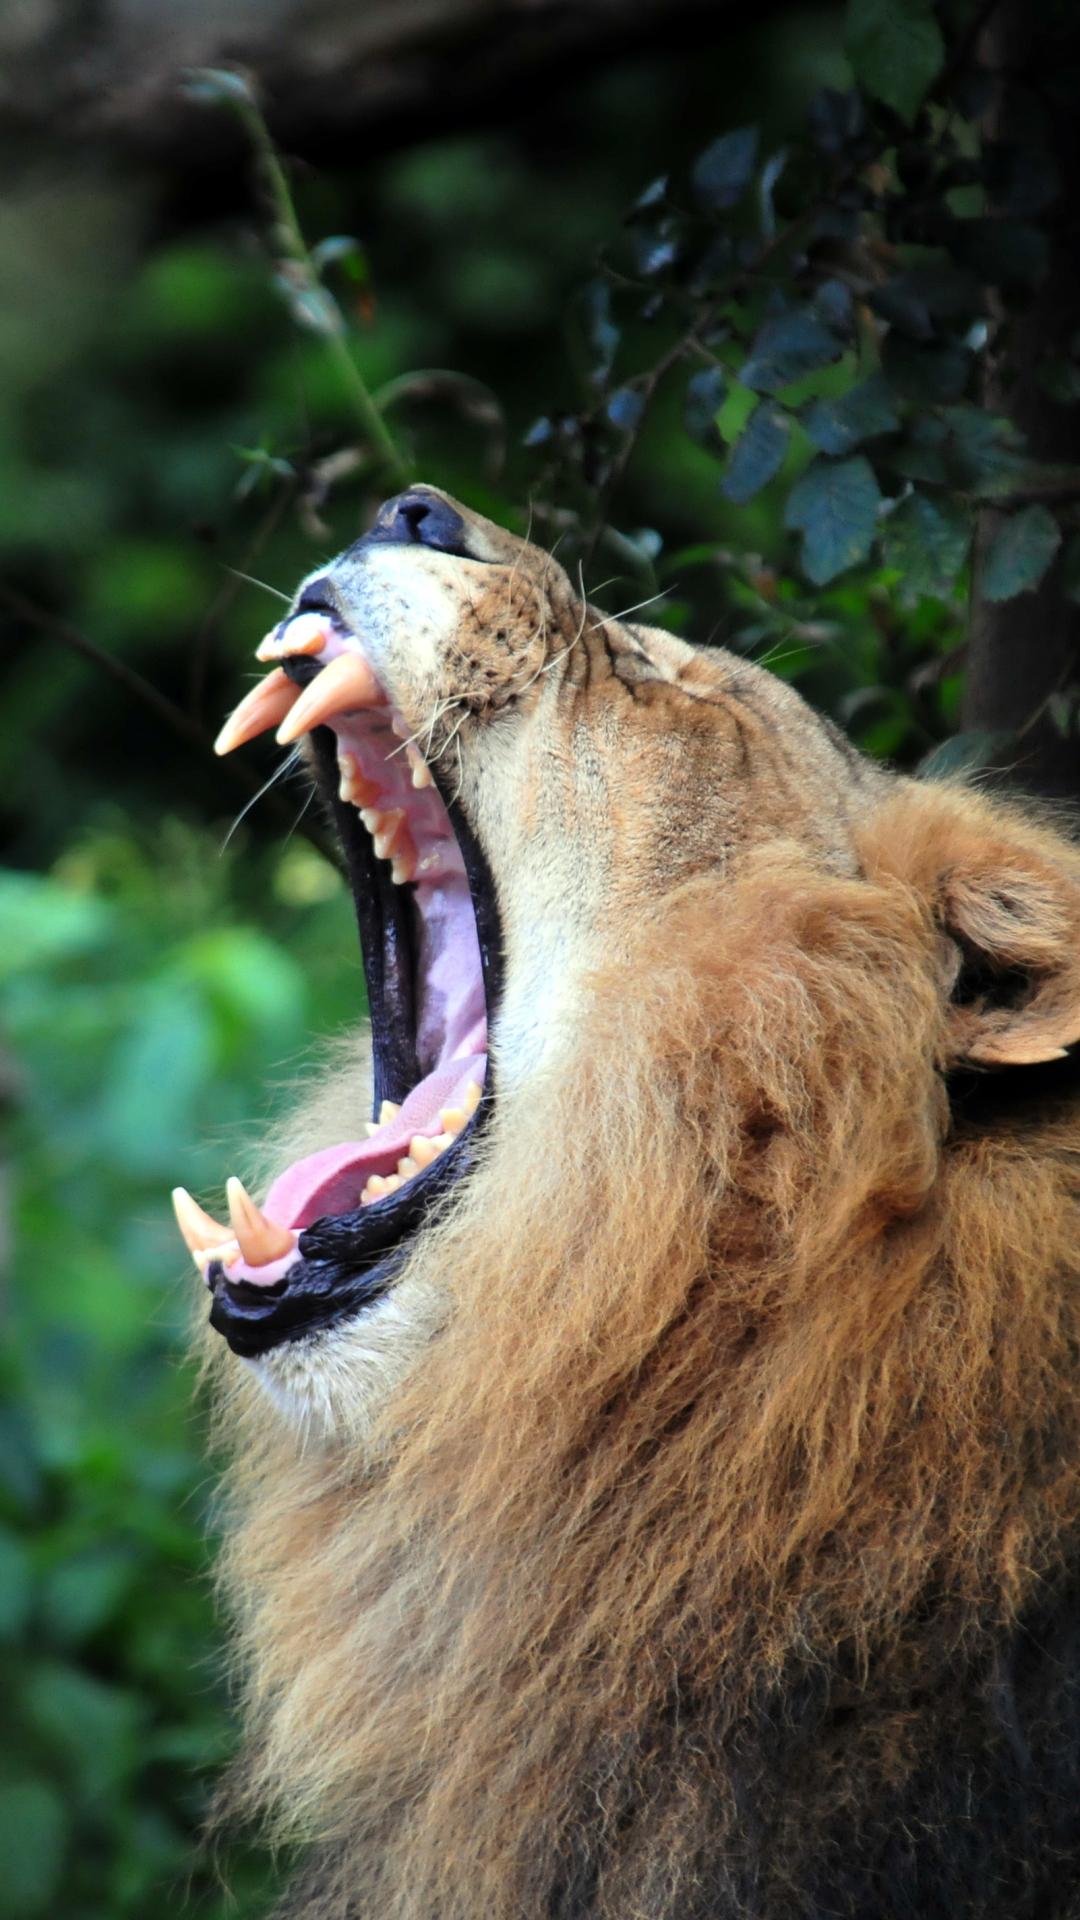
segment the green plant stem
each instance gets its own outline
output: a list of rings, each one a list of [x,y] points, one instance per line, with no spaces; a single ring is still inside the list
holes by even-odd
[[[255,104],[237,100],[234,106],[255,148],[269,194],[274,216],[274,243],[279,255],[294,266],[310,288],[320,289],[320,282],[299,223],[289,185],[265,120]],[[336,323],[323,334],[337,366],[363,433],[377,459],[377,472],[393,487],[407,485],[412,471],[398,448],[370,394],[350,350],[341,320],[335,305]]]

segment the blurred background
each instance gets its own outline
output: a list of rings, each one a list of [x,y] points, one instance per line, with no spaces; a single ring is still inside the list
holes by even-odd
[[[648,601],[642,617],[769,661],[872,751],[906,767],[1001,760],[1000,741],[1025,735],[1010,770],[1058,795],[1077,790],[1068,527],[1020,601],[1021,639],[999,622],[988,641],[1013,665],[964,710],[974,580],[965,538],[950,574],[912,584],[894,552],[867,549],[827,579],[807,577],[786,503],[815,446],[796,434],[773,485],[721,490],[746,419],[745,388],[721,411],[722,368],[695,434],[682,389],[659,387],[648,420],[594,473],[551,479],[551,445],[569,446],[615,352],[597,261],[622,259],[626,212],[659,176],[681,176],[725,129],[757,125],[762,156],[803,138],[812,101],[854,85],[844,6],[729,6],[713,0],[301,5],[292,0],[67,7],[49,0],[4,0],[0,22],[0,1090],[4,1112],[0,1324],[0,1914],[90,1920],[269,1911],[276,1869],[254,1846],[210,1856],[197,1836],[234,1738],[211,1588],[212,1486],[195,1383],[184,1355],[194,1284],[167,1203],[178,1182],[210,1204],[322,1041],[363,1017],[363,982],[350,903],[317,814],[265,741],[222,766],[206,744],[254,675],[251,653],[301,576],[363,531],[379,501],[339,359],[274,274],[273,209],[228,92],[183,80],[190,68],[243,69],[265,110],[307,242],[346,237],[324,255],[355,363],[413,470],[509,524],[565,543],[611,611]],[[1075,288],[1052,281],[1059,412],[990,369],[1044,459],[1072,460]],[[602,392],[609,431],[637,429],[636,400],[620,401],[617,369]],[[646,299],[623,345],[630,369],[651,363]],[[599,538],[582,535],[583,489],[606,499]],[[1056,635],[1052,657],[1023,642],[1037,617]],[[993,10],[958,10],[968,49]],[[1015,302],[1017,338],[1042,294]]]

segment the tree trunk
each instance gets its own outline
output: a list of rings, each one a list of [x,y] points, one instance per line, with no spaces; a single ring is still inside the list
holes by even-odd
[[[992,111],[991,139],[1009,138],[1016,116],[1043,113],[1048,146],[1061,178],[1059,195],[1039,223],[1047,227],[1050,244],[1050,269],[1030,306],[1005,329],[1006,347],[990,367],[984,399],[994,412],[1006,414],[1026,436],[1030,455],[1042,461],[1080,463],[1080,406],[1056,403],[1038,381],[1038,367],[1049,353],[1065,353],[1080,328],[1080,152],[1073,90],[1054,82],[1069,75],[1062,53],[1072,66],[1080,54],[1080,6],[1073,0],[1004,0],[985,34],[984,64],[1008,78],[1007,90]],[[979,517],[963,726],[1012,734],[999,763],[1017,785],[1050,797],[1080,796],[1080,737],[1063,737],[1048,708],[1052,695],[1080,681],[1080,608],[1065,596],[1063,549],[1037,589],[995,605],[979,595],[980,556],[1003,516],[1000,510],[987,507]]]

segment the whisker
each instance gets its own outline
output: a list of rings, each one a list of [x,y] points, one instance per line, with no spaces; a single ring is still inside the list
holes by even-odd
[[[292,596],[241,570],[227,565],[225,570],[240,580],[257,587],[288,605],[292,605]]]
[[[234,819],[219,849],[219,858],[223,855],[235,833],[254,806],[265,796],[276,783],[299,764],[301,759],[299,747],[294,747],[259,789],[244,806]],[[299,818],[310,802],[311,794],[308,798]]]
[[[653,595],[606,617],[615,620],[625,619],[628,615],[660,600],[665,597],[665,590],[661,590]]]

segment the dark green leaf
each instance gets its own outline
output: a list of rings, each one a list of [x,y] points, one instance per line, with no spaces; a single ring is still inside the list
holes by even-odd
[[[108,1620],[131,1583],[132,1567],[130,1557],[120,1551],[103,1547],[83,1554],[52,1569],[42,1587],[42,1617],[54,1639],[75,1643],[93,1633]]]
[[[822,452],[832,455],[846,454],[863,440],[898,430],[900,424],[889,387],[881,376],[874,375],[854,386],[839,399],[831,401],[819,400],[812,402],[803,417],[803,425],[810,438]]]
[[[843,350],[841,342],[808,309],[802,308],[766,320],[751,344],[749,356],[739,374],[740,383],[755,391],[771,393],[839,359]]]
[[[774,189],[783,171],[789,156],[789,148],[783,147],[772,155],[764,166],[759,184],[759,199],[762,235],[766,239],[774,239],[776,231],[776,219],[773,198]]]
[[[870,303],[875,311],[910,339],[924,343],[934,338],[936,320],[954,320],[977,314],[982,306],[983,298],[979,283],[970,273],[948,265],[919,267],[895,276],[871,294]]]
[[[679,232],[677,223],[672,219],[667,219],[654,229],[636,229],[634,236],[634,253],[636,269],[643,277],[650,277],[665,270],[672,265],[677,257],[679,248]]]
[[[662,204],[666,197],[669,176],[665,174],[654,179],[644,190],[632,206],[625,219],[629,225],[640,219],[653,217],[658,207]]]
[[[954,485],[981,498],[992,498],[1011,491],[1031,473],[1032,463],[1024,454],[1025,438],[1007,419],[989,414],[977,407],[965,404],[944,409],[944,421],[949,431],[947,458],[949,477]]]
[[[859,83],[870,93],[895,109],[910,126],[926,92],[942,67],[946,51],[942,35],[928,0],[848,0],[844,46]]]
[[[1010,732],[981,729],[972,729],[953,736],[932,749],[923,759],[915,770],[917,778],[932,781],[951,779],[965,772],[972,772],[990,764],[1014,738]]]
[[[900,397],[923,405],[947,403],[961,399],[967,385],[971,364],[970,356],[963,348],[949,345],[917,345],[891,328],[882,345],[882,370],[890,385]]]
[[[724,372],[718,365],[699,369],[688,381],[684,402],[683,420],[687,432],[699,443],[720,447],[720,439],[716,423],[716,416],[724,398],[726,387]]]
[[[962,264],[981,281],[997,286],[1026,288],[1035,284],[1045,276],[1048,260],[1048,242],[1045,234],[1035,227],[1003,218],[988,217],[960,222],[957,229],[956,252]]]
[[[837,154],[865,130],[865,112],[862,100],[857,89],[844,93],[830,87],[823,87],[812,97],[809,109],[809,119],[812,137],[819,150],[830,155]]]
[[[1049,567],[1061,543],[1060,528],[1050,511],[1042,504],[1033,504],[1004,520],[995,533],[987,549],[982,565],[980,589],[984,598],[993,602],[1003,601],[1036,587]]]
[[[751,181],[755,167],[759,135],[756,126],[748,126],[721,136],[707,147],[694,164],[691,177],[700,204],[708,211],[724,211],[736,205]]]
[[[740,505],[745,505],[779,472],[789,444],[792,418],[774,403],[765,401],[756,408],[735,447],[729,471],[722,485],[723,495]]]
[[[837,279],[828,279],[817,289],[812,304],[813,313],[827,327],[845,337],[850,334],[853,320],[853,302],[851,292],[845,282]]]
[[[66,1833],[66,1821],[63,1805],[53,1788],[39,1781],[24,1781],[0,1787],[0,1858],[4,1862],[0,1880],[0,1915],[5,1920],[27,1920],[50,1905],[61,1877]]]
[[[32,1601],[32,1582],[29,1564],[24,1547],[16,1535],[5,1527],[0,1532],[0,1637],[9,1638],[19,1633],[25,1623]]]
[[[810,581],[820,586],[848,568],[869,557],[881,495],[872,469],[864,457],[856,456],[842,462],[817,459],[791,490],[785,514],[785,526],[803,531],[802,565]]]
[[[630,387],[622,387],[610,396],[606,409],[608,418],[612,425],[623,431],[632,431],[639,425],[645,411],[645,400],[641,393]]]
[[[950,592],[967,555],[972,535],[971,515],[963,505],[947,498],[932,499],[923,493],[912,492],[883,523],[881,540],[883,564],[902,573],[899,590],[901,600],[911,606],[922,596],[945,598]]]

